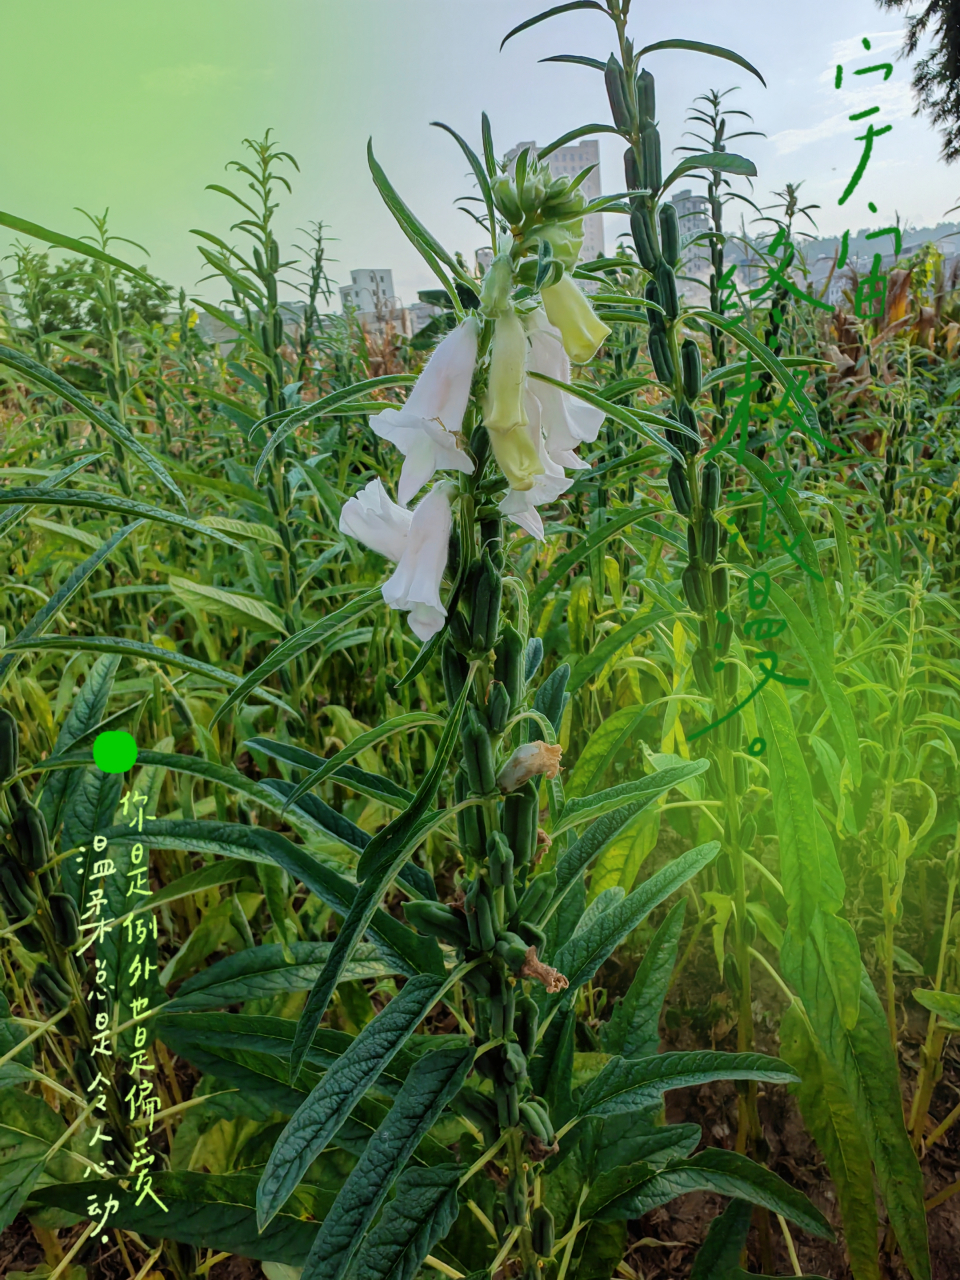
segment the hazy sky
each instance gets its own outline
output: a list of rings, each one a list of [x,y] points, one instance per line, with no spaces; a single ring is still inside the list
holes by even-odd
[[[443,119],[479,147],[479,112],[488,110],[499,154],[521,139],[544,142],[581,123],[610,120],[600,74],[587,68],[537,62],[557,52],[608,57],[614,27],[596,12],[568,14],[514,38],[500,54],[499,42],[510,27],[548,6],[549,0],[233,0],[167,0],[155,7],[118,0],[37,0],[17,6],[7,1],[2,20],[0,208],[76,236],[88,229],[75,206],[109,214],[112,230],[147,246],[151,270],[193,292],[203,271],[191,228],[205,228],[230,239],[235,206],[204,184],[237,181],[224,172],[225,161],[243,155],[242,139],[271,129],[300,164],[277,220],[288,243],[297,227],[320,218],[329,226],[334,277],[346,283],[351,267],[390,267],[404,302],[434,281],[395,225],[372,184],[364,155],[368,136],[397,190],[448,247],[471,257],[483,234],[452,202],[472,190],[458,147],[429,122]],[[896,212],[915,225],[936,224],[960,198],[960,168],[939,162],[939,136],[913,110],[910,64],[897,59],[903,19],[863,0],[674,0],[669,4],[634,0],[633,35],[638,45],[678,36],[732,47],[761,71],[768,87],[734,64],[692,52],[655,52],[643,61],[654,75],[666,171],[697,94],[741,86],[724,101],[753,115],[741,125],[767,134],[730,144],[755,161],[754,200],[767,206],[787,181],[799,182],[823,234],[892,224]],[[866,175],[845,206],[836,204],[860,156],[867,122],[893,131],[877,139]],[[600,139],[604,190],[623,188],[619,141]],[[893,60],[893,75],[852,76],[856,68]],[[607,218],[608,250],[625,220]],[[880,113],[858,123],[847,117],[875,105]],[[833,87],[837,63],[847,67],[842,89]],[[119,244],[116,250],[140,264],[141,252]]]

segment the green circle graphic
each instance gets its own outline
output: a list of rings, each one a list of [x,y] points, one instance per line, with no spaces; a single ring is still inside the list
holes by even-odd
[[[102,772],[110,774],[124,773],[135,764],[138,754],[137,742],[129,732],[119,731],[104,731],[95,738],[93,745],[94,762]]]

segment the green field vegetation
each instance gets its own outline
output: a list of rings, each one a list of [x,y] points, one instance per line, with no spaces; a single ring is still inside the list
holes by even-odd
[[[0,216],[19,237],[0,349],[0,702],[0,958],[0,1227],[33,1230],[30,1276],[225,1276],[231,1257],[259,1260],[269,1279],[522,1276],[561,1280],[674,1275],[723,1280],[754,1273],[930,1277],[935,1221],[955,1221],[958,1061],[950,1037],[960,1030],[960,632],[959,297],[933,244],[897,262],[881,316],[854,315],[855,277],[838,308],[815,308],[779,286],[752,300],[724,268],[735,180],[756,171],[723,143],[741,128],[717,91],[690,107],[705,147],[679,164],[710,175],[710,306],[688,305],[655,118],[654,81],[620,29],[619,53],[604,69],[614,121],[627,146],[626,189],[602,206],[633,215],[617,256],[575,266],[584,199],[524,155],[508,174],[486,124],[463,147],[476,177],[474,208],[499,254],[484,278],[431,238],[428,211],[371,149],[375,187],[435,273],[443,311],[414,341],[330,313],[323,226],[281,246],[272,225],[297,171],[272,135],[248,143],[224,184],[221,225],[197,236],[223,304],[199,303],[131,265],[138,253],[100,218],[83,243]],[[406,400],[436,342],[469,326],[479,343],[457,447],[471,469],[446,471],[453,513],[443,585],[444,625],[423,641],[382,597],[386,559],[340,529],[344,503],[379,479],[396,496],[403,457],[370,420]],[[543,540],[503,515],[527,448],[503,409],[508,327],[572,281],[589,288],[594,355],[577,364],[566,403],[597,411],[565,493],[542,504]],[[757,252],[769,271],[803,263],[799,191],[786,189]],[[647,1213],[700,1192],[701,1233],[667,1265]],[[126,776],[99,771],[92,742],[103,730],[131,732],[140,756]],[[202,312],[230,328],[232,343],[205,341]],[[792,1153],[778,1126],[789,1113],[806,1144]],[[296,287],[304,307],[296,326],[280,306]],[[94,893],[115,927],[95,937]],[[160,1114],[142,1115],[143,1081],[153,1085]],[[153,1195],[139,1195],[146,1133]],[[703,1127],[713,1096],[732,1123]],[[137,840],[150,849],[149,883],[137,871]]]

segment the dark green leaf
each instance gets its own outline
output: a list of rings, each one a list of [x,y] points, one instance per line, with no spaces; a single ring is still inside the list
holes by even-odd
[[[261,1179],[257,1197],[258,1221],[262,1229],[276,1214],[300,1181],[309,1165],[335,1134],[354,1106],[398,1052],[436,1001],[444,980],[427,974],[410,980],[403,989],[361,1032],[334,1067],[330,1069],[294,1115],[275,1145]],[[312,1033],[300,1057],[301,1062],[313,1038]]]
[[[403,1085],[384,1124],[374,1134],[340,1192],[330,1213],[319,1233],[305,1265],[302,1280],[342,1280],[374,1217],[386,1198],[394,1182],[423,1137],[437,1120],[446,1104],[460,1089],[473,1060],[473,1048],[427,1052],[414,1065]]]
[[[583,1090],[578,1105],[579,1115],[608,1115],[658,1104],[664,1092],[671,1089],[694,1086],[708,1081],[741,1079],[794,1084],[798,1078],[792,1068],[778,1059],[757,1053],[727,1053],[712,1051],[690,1051],[659,1054],[640,1059],[613,1058]]]
[[[622,1055],[627,1058],[639,1058],[656,1053],[660,1043],[659,1026],[660,1012],[672,978],[686,907],[686,899],[681,899],[670,910],[654,936],[625,997],[615,1005],[609,1021],[601,1026],[601,1040],[605,1052]]]
[[[145,272],[108,253],[84,240],[75,239],[12,214],[0,211],[0,225],[55,246],[106,264],[137,277],[145,283],[159,288],[159,282]]]
[[[552,834],[558,834],[572,827],[599,817],[622,806],[642,801],[646,803],[674,787],[705,771],[711,765],[707,759],[700,759],[667,769],[657,771],[633,782],[629,782],[584,796],[575,796],[566,801],[552,829]]]
[[[409,1167],[398,1178],[395,1196],[385,1207],[380,1220],[364,1241],[356,1262],[357,1280],[415,1280],[425,1257],[430,1253],[435,1244],[446,1236],[458,1216],[457,1187],[462,1168],[454,1163],[427,1168]]]
[[[578,10],[589,9],[597,10],[606,16],[610,16],[608,11],[596,0],[566,0],[566,2],[552,7],[524,21],[512,29],[501,42],[500,49],[515,35],[554,16],[567,12]]]
[[[753,162],[735,153],[719,152],[693,154],[682,160],[663,182],[661,190],[665,191],[676,181],[690,171],[704,168],[751,177],[757,176],[757,171]]]
[[[637,59],[650,52],[667,49],[676,49],[694,51],[709,54],[733,62],[754,74],[766,88],[766,83],[758,70],[741,56],[726,48],[707,43],[682,39],[669,39],[646,46],[637,52]]]

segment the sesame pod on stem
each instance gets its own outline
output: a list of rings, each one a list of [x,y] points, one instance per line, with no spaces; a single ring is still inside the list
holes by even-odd
[[[504,732],[510,716],[510,699],[504,685],[498,681],[492,681],[488,690],[486,709],[486,715],[490,730],[495,735],[499,735]]]
[[[721,477],[719,466],[713,461],[709,461],[704,465],[701,475],[701,503],[705,511],[712,513],[716,508],[720,494]]]
[[[553,897],[557,883],[556,871],[552,870],[539,874],[531,879],[518,905],[517,916],[519,920],[535,925],[539,925]]]
[[[539,952],[546,947],[546,934],[542,928],[528,921],[520,921],[516,926],[516,932],[528,946],[535,946]]]
[[[43,813],[28,801],[22,801],[14,815],[12,828],[19,846],[21,864],[30,870],[38,870],[49,859],[49,843],[46,824]]]
[[[497,936],[494,921],[492,904],[487,894],[482,891],[484,887],[481,882],[480,890],[477,895],[476,904],[476,917],[479,940],[481,950],[488,952],[493,951],[497,943]]]
[[[728,618],[718,624],[717,631],[716,650],[722,658],[728,653],[732,639],[734,630],[734,624],[732,619]]]
[[[513,853],[505,836],[500,832],[493,832],[488,836],[486,850],[491,886],[495,888],[502,888],[507,879],[513,879],[513,868],[514,860]]]
[[[674,270],[666,260],[661,260],[658,264],[655,272],[655,276],[660,296],[660,301],[667,319],[676,320],[679,315],[679,303]]]
[[[726,607],[729,597],[729,573],[726,566],[721,566],[713,570],[710,580],[712,599],[716,608],[721,609]]]
[[[655,93],[655,81],[653,75],[645,70],[641,70],[636,79],[637,98],[640,117],[643,122],[652,122],[656,116]]]
[[[699,432],[699,424],[695,410],[685,402],[680,402],[677,415],[682,424],[687,428],[687,432],[680,433],[681,449],[688,456],[694,456],[698,453],[702,443]]]
[[[19,762],[19,746],[18,725],[16,720],[10,711],[6,709],[0,709],[0,784],[7,782],[16,774]]]
[[[681,585],[686,602],[693,612],[700,614],[704,613],[706,608],[706,601],[702,573],[696,566],[687,564],[681,575]]]
[[[528,865],[535,854],[539,811],[539,796],[537,787],[533,780],[529,780],[520,787],[507,795],[504,800],[501,820],[503,831],[513,852],[515,868]]]
[[[660,207],[658,213],[662,251],[663,258],[669,265],[674,266],[679,258],[680,254],[680,233],[678,217],[676,206],[670,201],[666,201]]]
[[[699,346],[693,338],[686,338],[681,345],[681,361],[684,392],[688,400],[695,401],[699,395],[702,388],[702,361]]]
[[[526,1129],[531,1133],[542,1143],[546,1146],[552,1145],[548,1135],[548,1130],[543,1121],[543,1117],[538,1108],[528,1101],[521,1101],[520,1106],[521,1119]]]
[[[689,484],[685,468],[678,461],[673,460],[668,470],[667,476],[669,489],[675,508],[681,516],[688,517],[692,510],[692,502]]]
[[[22,919],[33,914],[38,902],[37,894],[18,865],[11,859],[5,859],[0,868],[0,881],[5,899],[12,907],[11,913],[15,919]]]
[[[646,310],[648,322],[651,331],[665,332],[665,320],[663,312],[648,306]],[[645,301],[663,307],[659,286],[656,279],[652,278],[646,284],[644,290]]]
[[[723,673],[724,689],[728,698],[732,699],[736,699],[738,695],[739,685],[739,670],[737,662],[729,662],[724,665]]]
[[[658,260],[659,248],[654,237],[651,233],[651,223],[648,215],[645,210],[635,207],[630,214],[630,223],[631,231],[638,258],[642,267],[648,271],[653,271]],[[634,154],[631,148],[627,153],[632,159]],[[630,185],[628,180],[628,189]]]
[[[516,712],[523,698],[525,655],[525,646],[523,638],[512,624],[507,623],[503,628],[495,649],[494,679],[502,683],[509,697],[511,712]]]
[[[494,646],[498,629],[502,592],[502,581],[500,573],[494,564],[489,549],[485,547],[481,555],[478,572],[475,579],[471,607],[471,638],[475,651],[487,652]]]
[[[692,666],[696,683],[703,696],[712,698],[714,693],[713,684],[713,659],[710,653],[705,649],[698,647],[694,652],[692,658]]]
[[[654,195],[658,193],[662,184],[661,146],[659,133],[653,121],[648,121],[643,127],[641,133],[641,151],[643,162],[643,174],[642,183],[644,188],[650,190]]]
[[[531,1228],[533,1249],[540,1257],[551,1257],[555,1247],[555,1225],[552,1213],[545,1205],[541,1205],[533,1211]]]
[[[539,1012],[536,1002],[532,997],[524,995],[516,1000],[515,1021],[515,1028],[520,1046],[527,1058],[532,1058],[537,1046],[537,1035]]]
[[[517,934],[506,930],[496,943],[496,951],[501,956],[512,972],[517,973],[523,967],[530,944]]]
[[[463,764],[471,793],[479,795],[488,795],[496,792],[496,776],[492,747],[487,729],[481,724],[477,710],[472,705],[468,705],[461,729],[461,740],[463,755]]]
[[[701,556],[705,564],[713,565],[717,558],[719,543],[719,525],[713,514],[705,514],[703,518],[700,532],[701,548]]]
[[[420,933],[438,938],[455,947],[466,949],[470,943],[470,934],[465,916],[448,905],[429,901],[410,901],[404,904],[404,914],[408,922],[414,926]]]
[[[59,946],[66,948],[73,947],[80,939],[80,919],[79,910],[71,895],[57,892],[49,895],[48,901],[56,940]]]
[[[526,1058],[519,1044],[512,1041],[505,1044],[504,1076],[508,1083],[518,1084],[527,1078],[527,1065]]]
[[[655,374],[659,382],[668,386],[672,384],[674,377],[674,367],[665,333],[651,329],[648,338],[648,351]]]
[[[618,130],[629,130],[631,124],[629,108],[624,87],[621,68],[612,54],[604,69],[605,86],[614,122]]]

